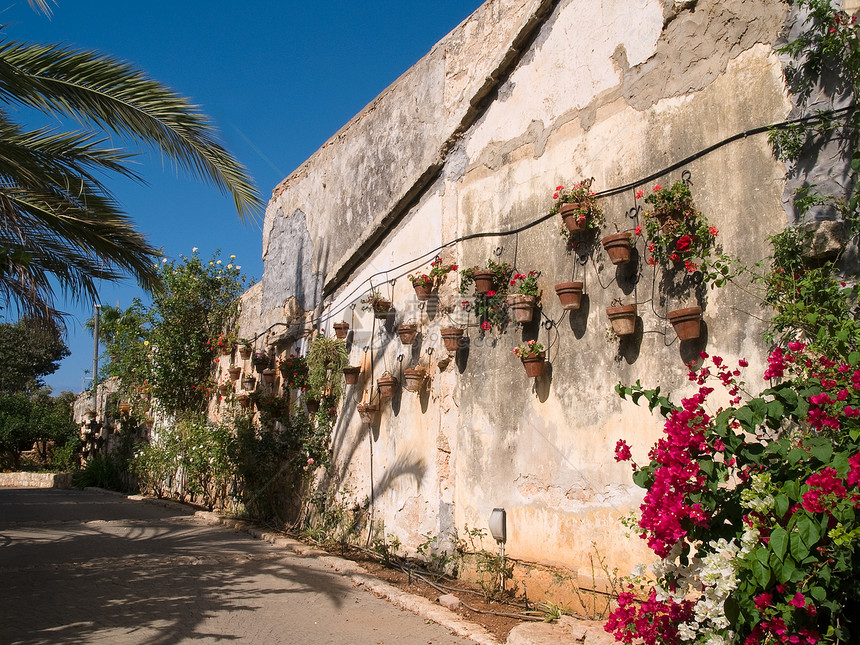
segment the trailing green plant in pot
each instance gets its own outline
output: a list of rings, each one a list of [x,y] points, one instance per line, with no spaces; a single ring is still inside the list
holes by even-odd
[[[308,368],[307,363],[304,357],[299,357],[293,354],[280,360],[279,367],[282,377],[284,386],[293,388],[302,389],[307,386],[308,372]]]
[[[554,204],[549,211],[550,215],[561,214],[563,224],[561,230],[562,237],[569,240],[571,236],[593,231],[599,230],[603,222],[603,212],[596,195],[591,189],[592,179],[583,179],[569,188],[562,185],[557,186],[553,193]]]
[[[545,347],[534,340],[530,340],[525,343],[521,344],[514,348],[513,354],[518,357],[521,361],[528,377],[532,378],[536,377],[540,377],[543,373],[545,362]]]
[[[512,291],[506,298],[506,303],[512,312],[514,321],[518,323],[527,323],[532,321],[537,300],[539,295],[538,280],[539,272],[530,270],[527,274],[515,273],[509,283]]]
[[[368,296],[361,300],[362,308],[363,311],[372,311],[374,315],[377,319],[386,319],[392,308],[392,304],[390,300],[382,296],[378,290],[373,290]]]
[[[483,295],[491,291],[498,293],[505,293],[513,271],[508,262],[497,263],[489,258],[485,267],[474,266],[460,271],[461,277],[459,291],[461,295],[466,295],[473,284],[475,295]]]

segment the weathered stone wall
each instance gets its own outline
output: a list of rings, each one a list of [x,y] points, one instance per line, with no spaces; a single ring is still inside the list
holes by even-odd
[[[752,389],[764,368],[763,311],[757,301],[736,287],[698,293],[707,330],[700,342],[679,344],[665,313],[689,302],[646,263],[643,241],[635,267],[613,267],[598,244],[582,261],[565,248],[556,218],[528,227],[550,209],[553,187],[593,176],[596,191],[637,183],[630,191],[603,199],[607,233],[634,227],[635,189],[669,184],[689,170],[696,203],[719,230],[722,249],[751,265],[768,255],[766,238],[784,226],[785,167],[773,160],[765,134],[741,138],[663,174],[663,169],[737,133],[784,120],[792,109],[774,47],[787,17],[787,4],[763,0],[701,0],[687,4],[646,0],[564,0],[557,2],[493,0],[482,6],[276,189],[265,216],[263,281],[246,298],[255,315],[243,315],[243,337],[260,333],[276,322],[309,324],[328,330],[340,319],[351,323],[351,363],[364,367],[359,385],[349,387],[333,435],[334,458],[325,483],[372,501],[372,517],[412,549],[432,534],[444,542],[472,527],[485,528],[492,508],[506,508],[509,556],[584,571],[595,548],[622,571],[649,557],[639,540],[627,537],[617,519],[638,505],[642,492],[631,483],[629,466],[612,460],[615,441],[626,438],[640,463],[660,431],[660,419],[614,395],[614,384],[641,381],[681,395],[691,392],[685,364],[704,350],[731,360],[747,356]],[[439,302],[420,308],[405,274],[425,268],[436,253],[462,267],[483,264],[494,252],[521,271],[540,270],[543,323],[481,336],[450,279],[439,291]],[[431,379],[425,391],[382,400],[380,417],[370,427],[359,422],[355,403],[377,396],[373,383],[385,369],[402,378],[402,369],[416,362],[428,367]],[[607,343],[605,309],[615,298],[637,303],[640,319],[634,340]],[[510,350],[520,341],[536,337],[549,348],[550,374],[532,382]],[[392,298],[397,312],[382,324],[354,305],[373,287]],[[579,312],[562,311],[552,285],[571,279],[584,280],[588,296]],[[443,349],[438,330],[453,323],[469,324],[470,347],[452,357]],[[392,327],[410,318],[421,324],[421,335],[413,348],[401,346]],[[523,229],[516,235],[490,235],[448,244],[466,236]]]
[[[45,473],[23,472],[8,472],[6,473],[0,473],[0,488],[47,488],[70,489],[72,486],[72,473]]]

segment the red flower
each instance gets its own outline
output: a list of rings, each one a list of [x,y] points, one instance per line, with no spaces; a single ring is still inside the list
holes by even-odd
[[[564,186],[558,185],[555,190],[558,191],[559,191],[563,190]]]
[[[635,197],[638,199],[642,198],[644,192],[641,188],[640,190],[636,192]]]
[[[678,262],[680,261],[680,257],[678,254],[674,253],[672,253],[669,257],[669,259],[673,262]]]
[[[641,236],[642,232],[642,228],[641,225],[637,225],[634,230],[634,234],[637,236]]]
[[[709,234],[715,237],[718,235],[718,230],[715,226],[710,226],[708,229]]]
[[[659,184],[654,186],[653,191],[656,192],[662,189],[661,184],[660,186]]]
[[[630,446],[622,439],[617,442],[615,449],[615,460],[618,462],[629,460],[631,457],[631,453]]]
[[[496,291],[494,290],[490,290],[486,292],[486,296],[489,297],[495,296],[496,295]]]
[[[485,321],[481,323],[481,329],[485,331],[489,331],[491,328],[491,324],[489,321]]]
[[[676,249],[682,252],[688,250],[690,246],[692,239],[690,235],[684,235],[677,240],[676,245]]]
[[[458,269],[458,265],[452,265],[451,268],[452,271],[457,271]]]
[[[558,199],[559,194],[557,192],[553,194],[553,199]]]

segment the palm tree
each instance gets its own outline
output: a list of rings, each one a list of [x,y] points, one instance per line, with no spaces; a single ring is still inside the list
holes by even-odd
[[[158,254],[121,209],[101,179],[105,171],[139,179],[128,164],[132,154],[105,144],[110,135],[159,150],[180,168],[207,181],[233,197],[240,219],[256,215],[263,204],[244,167],[216,141],[214,125],[196,106],[127,63],[94,52],[76,50],[57,45],[30,44],[0,39],[0,306],[15,306],[21,314],[61,323],[63,317],[54,307],[54,288],[77,299],[95,298],[98,279],[115,280],[130,273],[146,289],[156,288],[158,281],[154,260]],[[75,119],[85,131],[60,132],[47,128],[26,130],[13,121],[4,106],[27,106],[52,117]],[[32,6],[48,14],[46,0],[29,0]]]

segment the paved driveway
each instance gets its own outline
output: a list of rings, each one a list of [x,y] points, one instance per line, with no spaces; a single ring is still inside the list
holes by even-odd
[[[197,643],[382,644],[469,644],[444,628],[380,600],[312,558],[304,558],[226,528],[208,525],[184,510],[169,509],[95,491],[0,489],[0,643],[71,643],[150,644]]]

